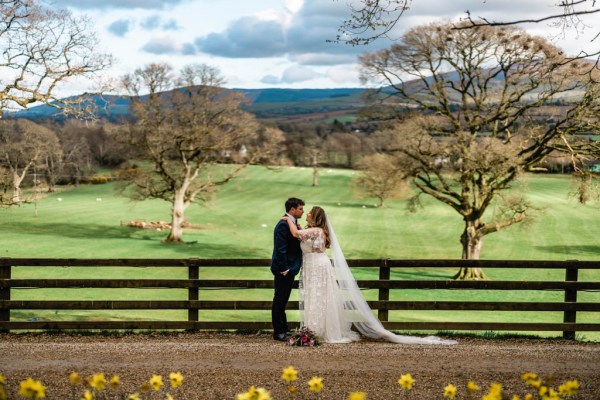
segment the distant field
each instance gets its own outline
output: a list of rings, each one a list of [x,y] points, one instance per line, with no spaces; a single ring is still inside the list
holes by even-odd
[[[349,185],[353,171],[323,169],[319,187],[311,187],[311,170],[302,168],[268,169],[252,166],[239,179],[221,189],[214,200],[207,204],[190,206],[186,214],[189,221],[203,228],[184,233],[184,245],[166,245],[161,242],[167,232],[128,228],[120,225],[131,220],[169,220],[170,205],[161,201],[134,203],[117,195],[112,184],[83,186],[53,194],[38,203],[0,210],[0,254],[4,257],[156,258],[270,258],[273,227],[283,212],[283,203],[288,196],[302,197],[307,203],[307,208],[318,204],[327,210],[347,258],[460,258],[459,238],[462,228],[461,219],[449,208],[426,198],[425,208],[415,214],[407,213],[405,201],[389,201],[386,209],[375,208],[373,199],[353,199]],[[514,190],[528,190],[528,195],[541,211],[533,224],[512,227],[486,238],[482,253],[484,259],[567,260],[596,260],[600,255],[600,217],[598,204],[582,206],[566,195],[571,189],[571,180],[564,176],[528,175]],[[14,290],[14,299],[101,299],[180,299],[186,297],[185,291],[149,290],[130,291],[69,289],[60,291],[40,290]],[[102,318],[185,319],[185,313],[165,310],[151,313],[127,311],[76,312],[14,312],[13,319],[73,319]],[[95,277],[186,277],[185,270],[123,268],[94,270]],[[561,321],[561,314],[501,315],[504,313],[464,312],[453,316],[464,320],[481,319],[493,320]],[[37,277],[83,277],[84,269],[70,268],[17,268],[12,275],[16,278]],[[491,279],[564,279],[563,272],[508,270],[489,270]],[[562,299],[562,292],[552,292],[530,295],[520,292],[489,292],[479,294],[489,300],[524,301]],[[203,269],[200,276],[268,279],[270,274],[267,267],[252,269]],[[451,291],[404,291],[392,293],[392,299],[455,299],[467,298],[474,293]],[[271,290],[237,291],[213,291],[202,291],[202,298],[271,299]],[[269,320],[269,312],[224,311],[201,315],[201,319],[252,319]],[[423,271],[393,271],[392,279],[444,278],[452,276],[453,270]],[[392,320],[444,320],[442,312],[394,312],[389,313]],[[600,301],[599,293],[581,293],[580,301]],[[356,278],[375,278],[372,271],[356,269]],[[600,272],[580,274],[582,279],[599,280]],[[577,321],[597,321],[599,317],[582,313]],[[600,338],[599,334],[584,334],[588,338]],[[365,295],[373,299],[374,291]]]

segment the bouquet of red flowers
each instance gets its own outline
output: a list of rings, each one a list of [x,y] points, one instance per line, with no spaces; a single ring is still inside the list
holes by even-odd
[[[318,336],[316,336],[312,330],[305,326],[296,329],[288,340],[287,344],[290,346],[308,346],[312,347],[319,346],[320,342]]]

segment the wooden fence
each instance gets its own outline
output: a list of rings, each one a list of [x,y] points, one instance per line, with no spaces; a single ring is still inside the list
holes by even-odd
[[[271,329],[271,323],[267,321],[199,321],[199,313],[214,310],[270,310],[271,301],[217,300],[199,300],[199,291],[206,289],[264,289],[273,287],[273,280],[200,279],[200,271],[205,268],[232,267],[268,267],[270,259],[48,259],[0,258],[0,331],[21,330],[69,330],[73,329],[94,330],[146,329],[155,330],[181,329],[188,330],[217,329]],[[577,331],[600,331],[600,318],[593,323],[577,323],[577,312],[600,312],[600,302],[577,302],[578,291],[600,291],[600,281],[578,281],[579,270],[600,270],[600,261],[519,261],[497,260],[426,260],[356,259],[347,261],[351,267],[375,268],[379,269],[379,280],[358,280],[361,289],[378,289],[378,300],[368,302],[371,308],[378,311],[378,316],[386,328],[394,330],[439,331],[562,331],[565,338],[574,339]],[[124,289],[155,288],[188,289],[187,300],[119,301],[105,300],[71,301],[11,300],[11,290],[17,288],[120,288]],[[450,268],[457,271],[461,267],[538,269],[565,270],[565,281],[495,281],[413,280],[390,280],[391,270],[398,269]],[[13,268],[25,266],[42,268],[53,267],[87,267],[91,268],[136,267],[187,268],[189,279],[11,279]],[[429,289],[524,291],[564,291],[564,302],[499,302],[477,301],[477,295],[470,301],[390,301],[390,290]],[[451,313],[447,322],[390,322],[387,315],[389,310],[506,311],[563,312],[563,322],[549,323],[521,322],[453,322]],[[187,310],[187,321],[19,321],[11,320],[11,310],[107,310],[117,310]],[[298,309],[298,302],[290,301],[287,309]]]

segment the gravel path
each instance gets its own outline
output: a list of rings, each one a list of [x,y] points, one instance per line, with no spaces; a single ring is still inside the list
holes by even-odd
[[[247,335],[203,332],[197,333],[144,334],[119,336],[30,334],[26,335],[0,334],[0,374],[7,376],[7,385],[14,400],[18,381],[31,377],[42,380],[47,387],[46,399],[79,399],[81,388],[74,397],[67,378],[73,370],[85,376],[104,371],[109,379],[114,373],[119,376],[127,393],[138,391],[141,383],[147,381],[153,373],[162,375],[168,383],[168,373],[179,371],[185,376],[183,386],[170,392],[175,399],[232,399],[251,385],[265,387],[275,399],[290,398],[286,386],[281,378],[281,370],[291,364],[299,371],[297,399],[316,398],[307,388],[306,382],[313,376],[322,376],[325,385],[320,399],[346,399],[350,391],[366,391],[369,400],[399,398],[401,392],[396,380],[404,373],[411,373],[416,382],[410,399],[441,399],[444,386],[450,382],[459,388],[458,399],[466,399],[463,388],[469,380],[475,380],[483,389],[493,382],[499,382],[511,394],[529,394],[519,375],[530,370],[555,382],[555,387],[569,379],[579,379],[580,392],[576,399],[600,400],[600,344],[538,339],[497,340],[462,338],[456,346],[409,346],[370,341],[339,345],[326,344],[317,348],[290,347],[272,340],[269,334]],[[163,400],[164,395],[151,397]]]

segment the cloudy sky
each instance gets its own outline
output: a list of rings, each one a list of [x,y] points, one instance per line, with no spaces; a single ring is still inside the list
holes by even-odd
[[[74,15],[86,14],[93,21],[103,51],[113,54],[116,60],[115,66],[108,72],[111,76],[118,77],[151,62],[167,62],[177,69],[192,63],[203,63],[218,67],[227,81],[226,86],[233,88],[327,88],[360,86],[356,61],[359,54],[390,45],[390,40],[380,40],[366,47],[327,43],[326,39],[333,39],[341,22],[349,16],[349,4],[356,0],[44,0],[51,8],[69,8]],[[553,5],[559,0],[522,0],[518,2],[502,0],[413,0],[411,8],[401,20],[394,35],[398,36],[409,27],[437,20],[457,20],[465,15],[465,10],[470,10],[472,15],[498,19],[518,19],[538,17],[559,12]],[[568,38],[554,37],[558,45],[571,53],[588,45],[590,38],[597,32],[591,26],[582,37],[571,34]],[[546,23],[529,26],[529,30],[537,34],[556,36],[558,30]],[[73,82],[63,90],[81,92],[82,82]]]

